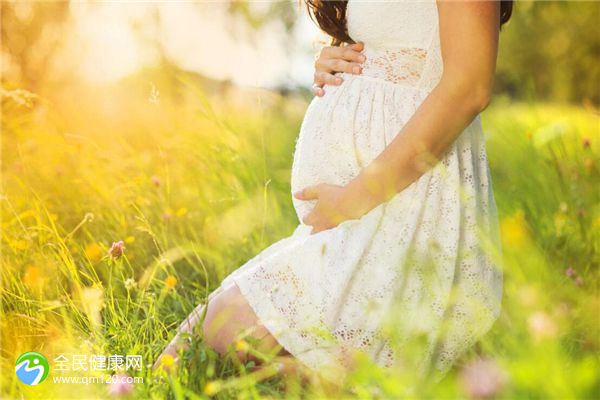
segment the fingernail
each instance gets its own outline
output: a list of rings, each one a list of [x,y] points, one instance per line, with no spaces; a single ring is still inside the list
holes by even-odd
[[[335,83],[339,85],[340,84],[342,83],[342,79],[338,77],[338,78],[335,79]]]
[[[361,55],[360,58],[361,62],[362,62],[366,61],[366,57],[363,55]]]
[[[360,75],[360,67],[356,66],[354,67],[353,68],[353,73],[358,75],[359,73]]]

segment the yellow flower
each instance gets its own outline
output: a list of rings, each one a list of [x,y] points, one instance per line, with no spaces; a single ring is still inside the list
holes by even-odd
[[[27,249],[28,245],[28,242],[24,240],[17,240],[13,242],[13,246],[15,250],[19,251],[23,251]]]
[[[161,361],[161,365],[163,366],[170,367],[174,365],[175,361],[173,356],[168,354],[166,354],[162,356]]]
[[[235,346],[236,350],[242,351],[246,351],[250,348],[249,347],[248,343],[244,340],[238,340],[235,342]]]
[[[213,395],[217,393],[220,389],[220,382],[216,381],[212,381],[207,383],[204,388],[204,394],[209,395]]]
[[[169,275],[164,281],[165,285],[169,288],[174,288],[177,283],[177,279],[175,276]]]
[[[182,217],[184,216],[188,213],[188,209],[184,207],[180,207],[176,212],[176,216],[178,217]]]
[[[94,263],[100,260],[103,254],[102,248],[101,248],[99,244],[95,243],[93,243],[88,245],[85,249],[85,254],[88,259],[93,263]]]
[[[26,269],[22,279],[23,283],[32,290],[36,290],[40,289],[43,283],[43,278],[38,267],[32,266],[28,266]]]
[[[129,236],[125,238],[125,243],[130,244],[135,242],[135,237],[133,236]]]
[[[527,228],[527,224],[525,220],[523,211],[521,209],[511,216],[504,218],[501,223],[501,229],[502,239],[509,245],[517,246],[523,244],[527,240],[528,236]]]

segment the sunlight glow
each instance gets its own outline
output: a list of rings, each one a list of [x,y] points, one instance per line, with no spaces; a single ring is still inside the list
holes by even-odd
[[[143,66],[150,65],[157,60],[160,50],[182,68],[198,72],[215,79],[231,79],[234,83],[245,86],[272,87],[282,83],[308,85],[312,79],[312,49],[310,44],[318,33],[306,15],[298,15],[302,19],[290,37],[279,20],[269,21],[261,30],[251,30],[239,15],[234,17],[227,14],[227,5],[223,3],[76,3],[71,6],[75,24],[70,51],[79,51],[81,73],[87,79],[97,82],[111,81],[132,73]]]

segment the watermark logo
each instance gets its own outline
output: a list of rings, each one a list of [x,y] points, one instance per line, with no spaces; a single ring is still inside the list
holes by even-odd
[[[48,375],[49,371],[49,364],[46,358],[42,354],[33,351],[29,351],[20,355],[17,359],[15,365],[15,372],[19,380],[24,383],[30,385],[36,385],[44,381]]]

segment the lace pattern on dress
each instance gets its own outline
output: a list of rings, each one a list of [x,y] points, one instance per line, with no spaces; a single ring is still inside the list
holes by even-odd
[[[401,48],[399,49],[365,49],[364,53],[366,60],[363,65],[363,70],[362,75],[385,80],[393,83],[411,86],[417,86],[421,79],[427,56],[427,50],[420,48]]]

